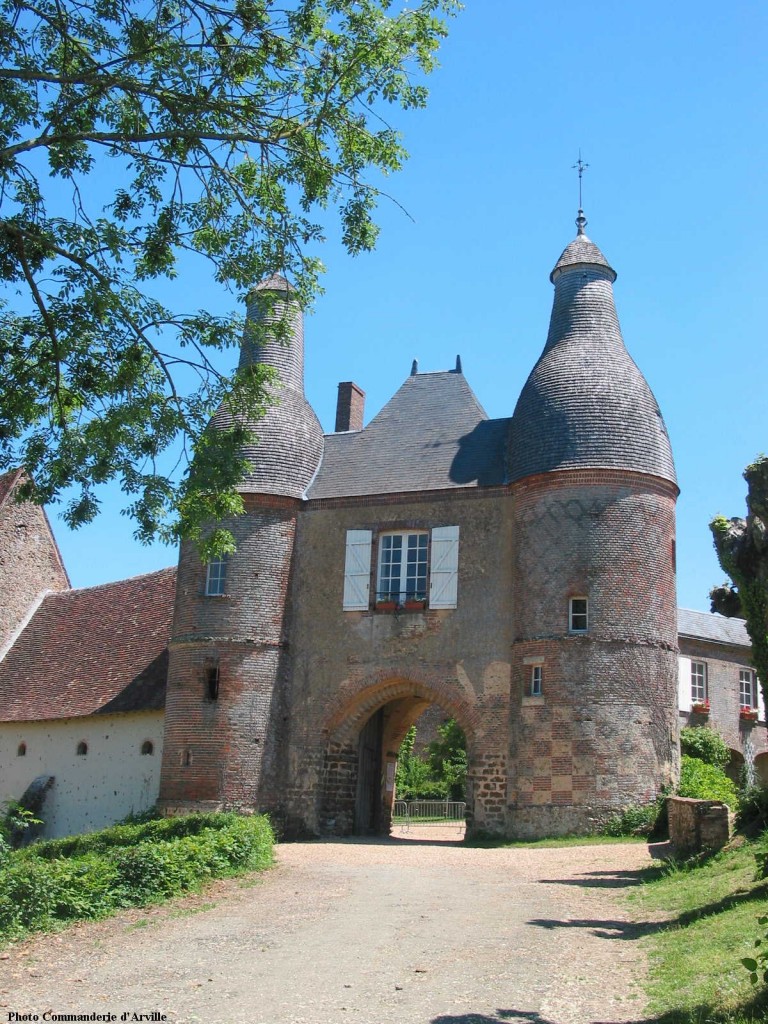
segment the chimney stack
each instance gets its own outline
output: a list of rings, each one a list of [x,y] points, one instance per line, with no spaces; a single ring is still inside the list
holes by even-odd
[[[335,432],[357,431],[363,429],[363,423],[365,394],[354,382],[341,382],[338,386],[338,393]]]

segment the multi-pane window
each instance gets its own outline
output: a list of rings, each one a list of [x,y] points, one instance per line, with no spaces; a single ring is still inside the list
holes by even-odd
[[[541,696],[543,692],[542,686],[543,684],[543,665],[532,665],[531,670],[529,696]]]
[[[757,696],[756,679],[754,671],[750,669],[740,669],[739,676],[739,700],[740,706],[752,709],[757,708]]]
[[[379,539],[379,565],[377,589],[377,602],[392,601],[401,603],[407,600],[425,600],[427,596],[428,548],[428,534],[424,532],[402,532],[381,535]]]
[[[228,557],[226,554],[212,559],[208,562],[205,593],[209,596],[222,596],[225,592],[225,586]]]
[[[575,597],[570,599],[569,604],[569,631],[572,633],[582,633],[587,631],[588,627],[588,599],[585,597]]]
[[[707,700],[707,667],[705,662],[691,662],[691,699],[693,703],[705,703]]]

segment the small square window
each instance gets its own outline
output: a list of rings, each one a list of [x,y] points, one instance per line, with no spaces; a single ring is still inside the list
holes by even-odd
[[[543,665],[532,665],[531,670],[529,684],[529,696],[542,696],[543,691],[542,687],[543,683]]]
[[[569,604],[569,631],[572,633],[585,633],[588,629],[588,599],[585,597],[575,597],[570,599]]]

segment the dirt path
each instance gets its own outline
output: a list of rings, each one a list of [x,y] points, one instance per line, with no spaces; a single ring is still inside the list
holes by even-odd
[[[42,936],[16,947],[0,963],[0,1019],[57,1020],[43,1015],[115,1014],[117,1020],[163,1020],[177,1024],[487,1024],[498,1022],[549,1024],[607,1024],[642,1020],[644,962],[617,896],[651,858],[643,845],[546,849],[480,850],[442,843],[349,840],[280,846],[277,868],[257,878],[216,883],[206,893],[159,908],[125,912],[110,921],[77,925],[58,935]]]

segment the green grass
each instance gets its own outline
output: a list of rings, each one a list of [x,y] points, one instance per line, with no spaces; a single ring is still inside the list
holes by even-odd
[[[465,840],[465,845],[472,848],[554,848],[610,845],[632,843],[648,843],[647,837],[615,837],[600,835],[583,835],[546,838],[537,840],[510,840],[484,836],[471,837]]]
[[[662,1024],[753,1024],[768,1021],[768,991],[753,988],[740,958],[751,955],[759,929],[756,919],[768,907],[768,881],[756,879],[754,852],[751,844],[717,855],[699,866],[650,868],[645,873],[645,884],[628,894],[636,918],[646,924],[645,942],[651,965],[647,994],[651,1015],[644,1019]]]

